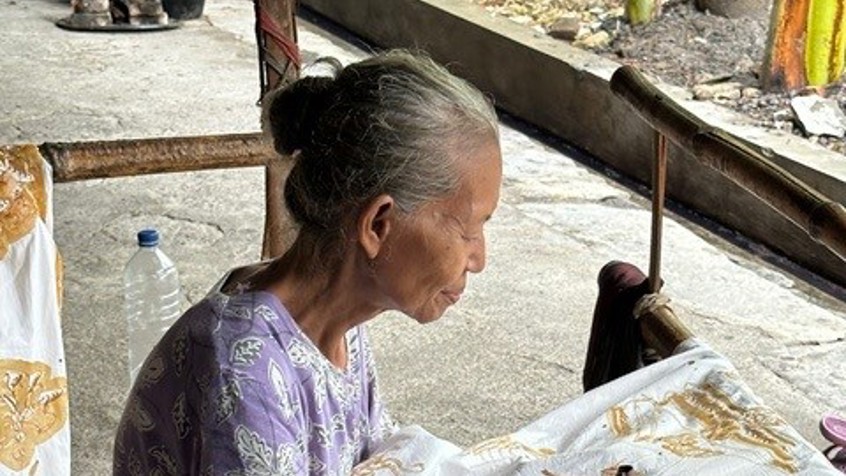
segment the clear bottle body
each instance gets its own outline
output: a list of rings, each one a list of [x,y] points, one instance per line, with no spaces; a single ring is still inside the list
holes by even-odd
[[[178,272],[173,262],[156,246],[141,246],[127,264],[124,273],[124,307],[128,328],[128,354],[130,385],[132,385],[144,361],[151,350],[180,315],[181,299],[181,290]]]

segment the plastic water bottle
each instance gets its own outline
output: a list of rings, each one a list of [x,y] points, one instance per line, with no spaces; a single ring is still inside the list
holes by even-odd
[[[128,354],[130,381],[132,385],[146,357],[167,330],[180,315],[181,289],[177,270],[172,260],[165,255],[159,247],[159,233],[154,229],[143,229],[137,235],[139,248],[127,264],[124,271],[124,305],[128,326]]]

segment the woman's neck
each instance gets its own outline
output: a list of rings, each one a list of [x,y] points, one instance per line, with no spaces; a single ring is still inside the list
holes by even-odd
[[[255,287],[273,293],[284,305],[302,331],[331,363],[344,370],[347,364],[346,333],[352,328],[376,316],[382,310],[370,303],[362,281],[368,279],[362,276],[355,259],[341,259],[339,265],[328,269],[315,269],[309,256],[295,245],[290,250],[274,262],[252,282]]]

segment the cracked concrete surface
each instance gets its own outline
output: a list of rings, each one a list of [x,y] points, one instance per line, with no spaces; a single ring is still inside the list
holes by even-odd
[[[422,327],[392,312],[371,323],[383,389],[393,413],[400,422],[420,424],[435,433],[464,445],[513,430],[580,392],[580,375],[596,291],[595,274],[606,261],[620,258],[647,267],[650,217],[646,199],[557,149],[506,126],[502,131],[505,176],[501,204],[487,231],[489,262],[486,272],[472,277],[463,300],[437,323]],[[10,21],[0,40],[0,67],[9,79],[0,82],[0,138],[4,142],[33,142],[255,131],[258,127],[257,86],[251,3],[240,0],[207,1],[206,18],[170,32],[139,35],[80,34],[57,29],[50,22],[70,13],[67,4],[57,0],[0,1],[0,16]],[[110,474],[111,440],[122,408],[127,382],[121,279],[123,266],[134,251],[133,235],[141,226],[156,225],[162,232],[165,249],[178,265],[188,303],[198,301],[225,270],[259,257],[263,222],[263,175],[261,169],[241,169],[78,182],[55,186],[55,236],[66,263],[63,323],[70,384],[74,474]],[[846,358],[846,305],[700,227],[670,213],[665,225],[664,278],[676,310],[696,333],[730,358],[754,390],[816,444],[823,445],[816,428],[821,412],[846,409],[843,363]],[[347,63],[365,54],[303,21],[299,40],[307,58],[330,54]]]

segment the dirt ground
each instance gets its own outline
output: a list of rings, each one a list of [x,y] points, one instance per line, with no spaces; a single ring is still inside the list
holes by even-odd
[[[582,27],[573,44],[624,64],[633,64],[643,71],[668,83],[692,89],[698,85],[715,85],[737,83],[734,93],[710,100],[750,117],[758,126],[788,131],[841,153],[846,153],[846,142],[843,137],[807,136],[796,121],[790,105],[791,96],[786,93],[766,93],[759,89],[758,71],[763,59],[769,24],[769,12],[763,11],[750,18],[730,19],[702,12],[695,8],[692,0],[666,0],[660,17],[647,25],[631,26],[625,20],[622,0],[476,0],[490,11],[545,32],[561,17],[571,12],[580,15]],[[825,90],[825,96],[835,98],[842,108],[846,108],[846,87],[838,84]]]

